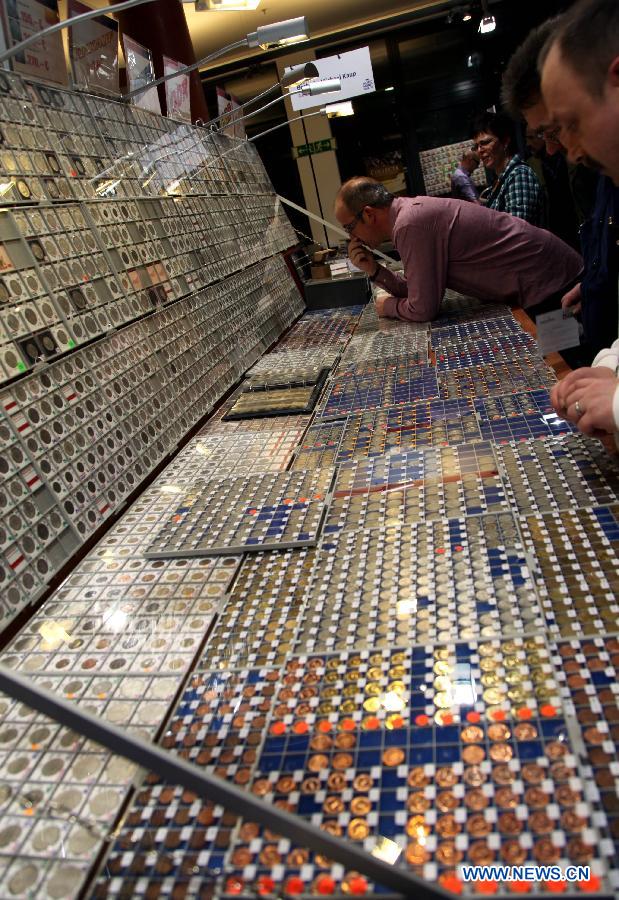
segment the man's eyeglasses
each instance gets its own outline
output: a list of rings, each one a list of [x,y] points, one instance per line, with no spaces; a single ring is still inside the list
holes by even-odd
[[[346,231],[348,235],[352,236],[354,230],[358,221],[360,221],[363,215],[364,211],[363,209],[358,212],[350,222],[345,224],[342,224],[342,228]]]
[[[534,131],[534,137],[543,140],[555,142],[559,142],[560,127],[556,126],[553,127],[549,126],[539,128],[535,133]]]

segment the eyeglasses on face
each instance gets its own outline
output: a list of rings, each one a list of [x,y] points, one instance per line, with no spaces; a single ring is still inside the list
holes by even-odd
[[[489,138],[482,139],[475,143],[473,143],[471,149],[474,151],[485,148],[496,142],[497,138],[495,137],[487,137]]]
[[[352,235],[358,221],[360,221],[363,215],[364,211],[363,209],[358,212],[350,222],[342,225],[342,228],[346,231],[348,235]]]
[[[558,142],[559,138],[560,128],[557,126],[544,126],[534,132],[534,136],[537,138],[548,141],[553,141]]]

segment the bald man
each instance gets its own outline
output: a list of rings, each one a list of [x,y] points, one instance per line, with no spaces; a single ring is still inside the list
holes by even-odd
[[[502,302],[529,308],[557,295],[557,305],[562,294],[575,283],[581,271],[582,261],[577,253],[555,236],[516,217],[464,201],[426,197],[394,198],[381,183],[365,177],[358,177],[345,182],[336,197],[335,218],[351,238],[348,251],[351,261],[391,295],[376,302],[378,315],[412,321],[428,321],[437,317],[446,287],[488,302]],[[392,240],[403,262],[405,277],[397,275],[380,266],[365,246],[376,247],[385,240]]]
[[[459,164],[451,176],[451,193],[453,198],[474,202],[478,202],[478,194],[471,177],[472,173],[479,167],[479,157],[473,150],[468,150],[463,153]]]

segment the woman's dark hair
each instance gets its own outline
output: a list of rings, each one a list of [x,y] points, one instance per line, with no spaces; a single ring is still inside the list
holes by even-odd
[[[515,128],[512,119],[508,116],[502,113],[495,113],[485,112],[478,115],[473,121],[471,131],[471,137],[474,138],[481,133],[485,132],[495,135],[502,143],[506,144],[511,152],[515,152],[516,142]]]

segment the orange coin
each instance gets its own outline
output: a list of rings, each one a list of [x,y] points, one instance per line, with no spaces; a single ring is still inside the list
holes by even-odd
[[[382,757],[383,764],[389,767],[395,767],[401,765],[405,760],[405,752],[400,748],[389,748],[383,752]]]

